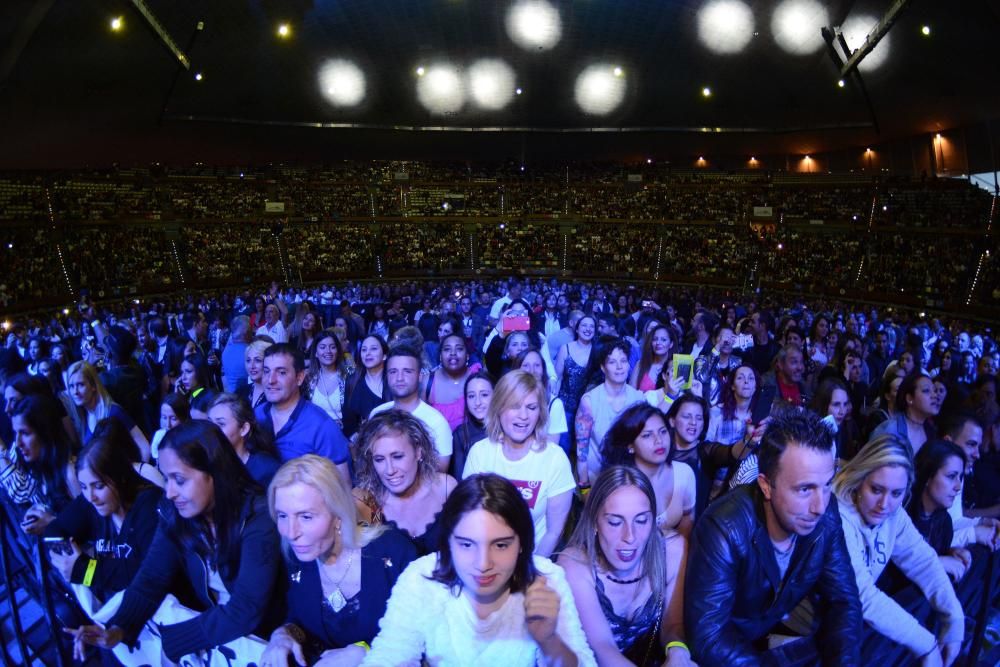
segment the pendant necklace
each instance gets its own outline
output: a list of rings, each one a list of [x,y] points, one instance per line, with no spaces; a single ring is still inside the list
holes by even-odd
[[[347,600],[340,587],[350,570],[353,560],[354,551],[352,548],[349,555],[347,565],[344,572],[337,582],[333,582],[327,573],[325,566],[320,565],[320,571],[323,577],[333,587],[333,591],[327,596],[325,596],[325,601],[332,609],[336,613],[340,612],[347,604]]]

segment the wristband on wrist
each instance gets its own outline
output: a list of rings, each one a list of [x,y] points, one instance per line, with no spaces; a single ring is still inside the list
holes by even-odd
[[[352,645],[357,646],[363,649],[364,649],[365,653],[367,653],[371,650],[370,646],[367,642],[363,641],[358,641]]]
[[[684,642],[678,641],[672,641],[667,644],[665,648],[665,651],[668,655],[671,648],[681,648],[690,653],[690,649],[688,647]]]
[[[84,586],[90,587],[92,584],[97,565],[97,559],[90,559],[86,568],[82,582]]]

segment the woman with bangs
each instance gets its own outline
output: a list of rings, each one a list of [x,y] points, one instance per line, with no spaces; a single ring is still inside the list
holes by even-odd
[[[693,665],[689,651],[683,641],[683,582],[685,551],[684,539],[664,540],[655,528],[656,497],[651,483],[641,471],[633,467],[611,465],[601,472],[589,493],[579,522],[559,560],[566,573],[586,636],[601,665],[664,665],[674,667]],[[660,662],[665,648],[666,662]]]
[[[402,530],[413,542],[419,555],[435,552],[440,545],[439,518],[441,509],[457,482],[451,476],[437,471],[437,454],[426,428],[417,418],[402,410],[387,410],[372,417],[359,431],[355,451],[357,485],[353,493],[363,506],[361,519],[372,525],[386,524]]]
[[[582,628],[571,591],[562,568],[537,554],[532,516],[520,490],[499,475],[483,474],[465,478],[450,496],[441,515],[443,537],[440,552],[417,559],[402,574],[394,588],[372,648],[362,664],[366,667],[398,667],[402,665],[504,665],[508,667],[534,667],[538,665],[559,665],[563,667],[588,667],[596,664]]]
[[[675,346],[670,328],[662,324],[658,324],[644,336],[640,358],[630,377],[629,384],[639,390],[644,392],[655,389],[663,367],[670,367],[673,350]]]
[[[390,399],[385,380],[385,363],[389,350],[388,343],[378,336],[369,335],[363,339],[360,348],[360,358],[362,366],[354,375],[348,389],[344,409],[344,435],[349,438],[353,436],[374,408]]]
[[[497,383],[487,415],[487,437],[472,446],[462,476],[467,477],[480,473],[495,473],[507,478],[516,486],[528,504],[535,527],[535,553],[546,557],[552,553],[563,530],[571,506],[574,482],[568,458],[561,448],[549,441],[547,430],[548,410],[542,385],[534,376],[524,370],[511,370]]]
[[[399,575],[416,556],[413,546],[401,533],[384,525],[368,526],[359,523],[354,500],[331,461],[317,455],[307,455],[287,462],[277,472],[268,490],[268,507],[283,542],[288,580],[287,601],[288,613],[283,624],[271,636],[260,663],[261,667],[288,667],[291,658],[299,665],[357,665],[364,659],[386,608],[386,603]]]
[[[557,441],[568,457],[570,450],[570,443],[565,408],[562,400],[557,396],[552,396],[549,387],[550,374],[544,358],[538,350],[533,348],[529,348],[516,357],[511,368],[524,370],[532,374],[539,382],[544,390],[549,413],[548,433],[551,438]]]

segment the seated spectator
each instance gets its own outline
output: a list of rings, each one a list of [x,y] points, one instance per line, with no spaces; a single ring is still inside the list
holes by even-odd
[[[73,364],[69,370],[68,392],[76,408],[71,414],[80,441],[85,445],[89,442],[99,421],[108,418],[119,420],[132,437],[140,451],[140,460],[148,462],[150,458],[150,446],[145,436],[131,418],[118,404],[113,401],[101,382],[95,367],[86,362],[81,361]]]
[[[424,390],[424,397],[428,404],[440,412],[446,419],[452,432],[464,419],[464,397],[460,390],[465,384],[466,380],[481,369],[480,363],[470,363],[466,340],[461,333],[445,335],[441,340],[436,357],[440,365],[430,372]]]
[[[29,395],[17,402],[10,413],[15,437],[13,451],[6,458],[6,467],[2,473],[4,489],[19,513],[20,526],[28,535],[41,535],[56,516],[80,491],[72,464],[71,443],[58,418],[58,405],[52,398],[42,395]]]
[[[422,422],[431,438],[437,453],[436,465],[441,472],[447,471],[453,450],[452,433],[447,421],[441,413],[422,400],[419,395],[420,353],[417,348],[411,348],[405,345],[398,345],[391,348],[385,363],[388,390],[393,400],[378,406],[371,411],[369,418],[389,409],[400,409],[410,413]]]
[[[336,464],[345,482],[349,484],[350,478],[348,467],[348,444],[339,427],[319,408],[301,395],[301,389],[306,373],[302,356],[293,345],[286,343],[276,343],[265,350],[263,371],[265,392],[268,402],[255,409],[255,416],[264,433],[271,437],[281,460],[285,461],[310,453],[326,457]]]
[[[851,403],[846,384],[838,378],[834,377],[822,381],[817,389],[810,406],[812,410],[822,417],[832,417],[835,436],[836,454],[838,458],[848,460],[854,456],[860,446],[860,435],[851,415]]]
[[[343,366],[341,345],[333,330],[325,330],[317,333],[311,340],[312,360],[308,367],[308,383],[310,400],[324,411],[339,426],[343,427],[343,409],[346,398],[349,375]],[[307,322],[314,317],[310,312],[305,318]]]
[[[704,665],[765,664],[791,664],[862,665],[857,639],[861,631],[861,610],[835,502],[831,503],[830,484],[836,470],[831,432],[809,413],[790,413],[776,417],[764,436],[760,452],[760,475],[756,483],[741,486],[710,505],[693,530],[685,580],[684,619],[693,658]],[[814,601],[819,628],[805,636],[784,625],[785,618],[808,598]]]
[[[439,521],[441,508],[457,483],[453,477],[438,471],[434,447],[422,422],[410,413],[393,409],[376,414],[361,427],[355,448],[358,483],[354,493],[364,506],[363,520],[374,525],[385,523],[403,531],[413,542],[419,555],[436,552],[440,545]]]
[[[587,497],[580,520],[558,562],[565,571],[586,636],[600,664],[613,664],[617,661],[630,660],[630,664],[643,665],[656,660],[666,645],[667,666],[693,665],[690,654],[684,642],[683,615],[683,585],[685,541],[677,537],[665,541],[654,527],[654,515],[658,504],[651,484],[643,473],[631,467],[609,465],[599,475]]]
[[[49,548],[49,557],[54,568],[73,589],[82,608],[97,622],[108,620],[122,597],[113,597],[128,587],[138,572],[152,542],[157,524],[156,509],[162,498],[162,490],[136,473],[129,459],[111,438],[95,436],[76,460],[76,472],[81,491],[46,528],[46,536],[67,538],[66,542]],[[120,644],[113,651],[122,664],[153,663],[161,659],[159,636],[147,628],[142,629],[135,650]],[[80,547],[88,545],[88,553],[83,553]]]
[[[695,359],[694,368],[694,379],[701,383],[701,394],[708,402],[709,406],[717,405],[721,398],[721,388],[728,380],[730,373],[741,365],[741,361],[739,357],[733,354],[733,346],[736,339],[735,333],[728,326],[718,326],[713,336],[714,344],[709,353],[700,355]]]
[[[347,391],[348,395],[344,405],[344,434],[348,437],[353,437],[362,423],[366,420],[373,409],[389,399],[388,385],[385,381],[385,363],[389,350],[388,343],[377,336],[367,336],[362,342],[360,349],[361,368],[354,373]]]
[[[359,522],[351,495],[331,461],[314,455],[306,455],[287,462],[278,471],[268,491],[270,513],[287,547],[286,566],[288,579],[287,604],[288,612],[283,625],[274,631],[260,662],[262,666],[286,667],[293,659],[296,664],[358,665],[363,660],[375,635],[391,592],[400,574],[416,556],[414,548],[399,531],[383,526],[365,527]]]
[[[252,336],[249,319],[245,314],[233,318],[230,327],[231,333],[221,353],[222,377],[222,387],[225,392],[235,392],[247,383],[248,374],[245,362],[247,347],[251,341]]]
[[[459,484],[446,503],[441,516],[443,538],[440,552],[417,559],[403,572],[394,588],[372,648],[362,664],[366,667],[396,667],[419,662],[425,654],[444,664],[502,664],[511,667],[530,667],[541,663],[583,667],[595,666],[563,569],[536,553],[531,514],[518,488],[496,475],[473,475]]]
[[[872,439],[884,434],[893,435],[900,438],[911,447],[911,457],[918,453],[923,444],[935,437],[936,431],[932,419],[939,414],[940,408],[933,385],[933,380],[923,372],[915,372],[906,376],[901,383],[896,396],[895,416],[879,425],[871,434]]]
[[[281,312],[276,304],[270,302],[265,309],[265,321],[256,331],[256,336],[266,336],[272,339],[276,343],[287,343],[289,340],[289,335],[284,325],[281,320]]]
[[[663,414],[657,409],[645,403],[638,403],[626,409],[608,431],[602,444],[603,458],[607,465],[626,465],[635,467],[645,475],[652,485],[656,501],[653,508],[657,527],[667,536],[678,532],[687,540],[693,527],[696,496],[696,482],[694,473],[688,464],[673,460],[670,437]]]
[[[926,664],[951,665],[960,654],[964,633],[965,614],[938,556],[915,528],[907,513],[899,510],[913,482],[912,451],[904,439],[894,434],[884,434],[871,440],[839,472],[834,483],[848,551],[858,587],[863,615],[868,627],[862,651],[867,660],[888,664],[904,659],[906,649],[912,658],[932,661]],[[891,561],[920,591],[941,619],[937,636],[924,626],[933,622],[917,610],[919,599],[904,605],[881,590],[875,583]]]
[[[517,370],[508,372],[496,385],[487,416],[487,438],[474,444],[467,458],[463,475],[467,477],[484,472],[495,473],[510,480],[521,492],[527,501],[535,528],[535,552],[544,556],[552,553],[565,525],[570,509],[574,484],[568,458],[563,451],[547,437],[548,410],[540,383],[528,372]]]
[[[235,393],[249,403],[254,410],[267,401],[263,381],[264,377],[263,370],[264,354],[268,347],[274,344],[270,339],[255,339],[246,346],[244,362],[248,382],[237,387]]]
[[[215,384],[213,372],[206,359],[196,352],[185,356],[181,362],[179,375],[174,388],[175,392],[190,396],[193,400],[204,390],[214,390]]]
[[[600,447],[608,430],[617,418],[630,406],[646,400],[643,393],[627,384],[629,369],[629,344],[621,338],[600,347],[595,360],[605,376],[603,382],[582,396],[576,416],[577,470],[580,487],[589,487],[591,478],[596,478],[603,466]]]
[[[151,444],[151,457],[154,463],[158,457],[159,444],[168,431],[180,424],[190,419],[190,405],[186,396],[176,393],[170,393],[165,396],[160,406],[160,427],[154,434]]]
[[[258,662],[266,642],[253,635],[269,633],[284,615],[283,606],[274,602],[280,559],[280,540],[260,489],[251,478],[220,430],[214,424],[194,419],[170,431],[161,445],[159,465],[167,480],[165,500],[158,505],[159,522],[149,552],[140,569],[127,588],[117,613],[102,625],[86,625],[65,631],[73,635],[78,656],[86,643],[110,650],[123,641],[133,646],[146,623],[153,618],[161,634],[163,654],[175,663],[188,655],[217,649],[238,656],[243,663]],[[161,606],[176,574],[185,578],[192,586],[203,611],[176,606]]]
[[[494,388],[492,379],[486,371],[481,370],[467,378],[464,387],[464,420],[453,432],[453,453],[451,465],[451,475],[459,479],[463,476],[465,462],[472,445],[486,437],[486,428],[485,423]]]
[[[254,412],[244,400],[234,394],[224,393],[213,398],[206,417],[220,428],[245,466],[250,475],[262,488],[266,488],[280,466],[278,454],[272,441],[257,422]]]

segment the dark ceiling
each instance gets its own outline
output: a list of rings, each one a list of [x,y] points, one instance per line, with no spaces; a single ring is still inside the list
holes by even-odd
[[[146,4],[193,63],[184,71],[132,2],[80,0],[2,0],[0,14],[0,166],[39,166],[164,158],[259,160],[271,156],[312,158],[357,156],[390,157],[414,152],[469,157],[550,149],[578,155],[616,152],[725,150],[766,152],[830,150],[1000,119],[1000,4],[994,0],[912,0],[890,30],[886,62],[862,76],[872,109],[855,78],[839,90],[836,70],[825,47],[805,55],[789,55],[776,44],[770,24],[776,2],[743,0],[755,19],[752,37],[740,53],[719,56],[704,46],[698,36],[698,17],[708,0],[550,0],[560,11],[563,38],[549,51],[527,51],[513,43],[503,24],[513,0],[148,0]],[[504,59],[525,91],[501,111],[481,112],[468,105],[452,115],[432,115],[417,102],[415,67],[444,59],[465,66],[482,57]],[[626,92],[623,104],[607,116],[586,116],[574,103],[573,82],[582,68],[597,61],[623,67]],[[324,61],[331,58],[350,59],[360,67],[368,79],[365,101],[353,109],[337,109],[322,98],[316,74]],[[832,26],[860,16],[882,17],[891,1],[825,2]],[[389,131],[399,127],[504,128],[493,133]],[[125,17],[125,30],[112,34],[107,24],[115,14]],[[283,20],[292,25],[291,39],[279,40],[275,27]],[[310,127],[323,124],[362,124],[366,131]],[[556,131],[625,128],[620,134]],[[710,99],[700,93],[706,84],[713,90]]]

